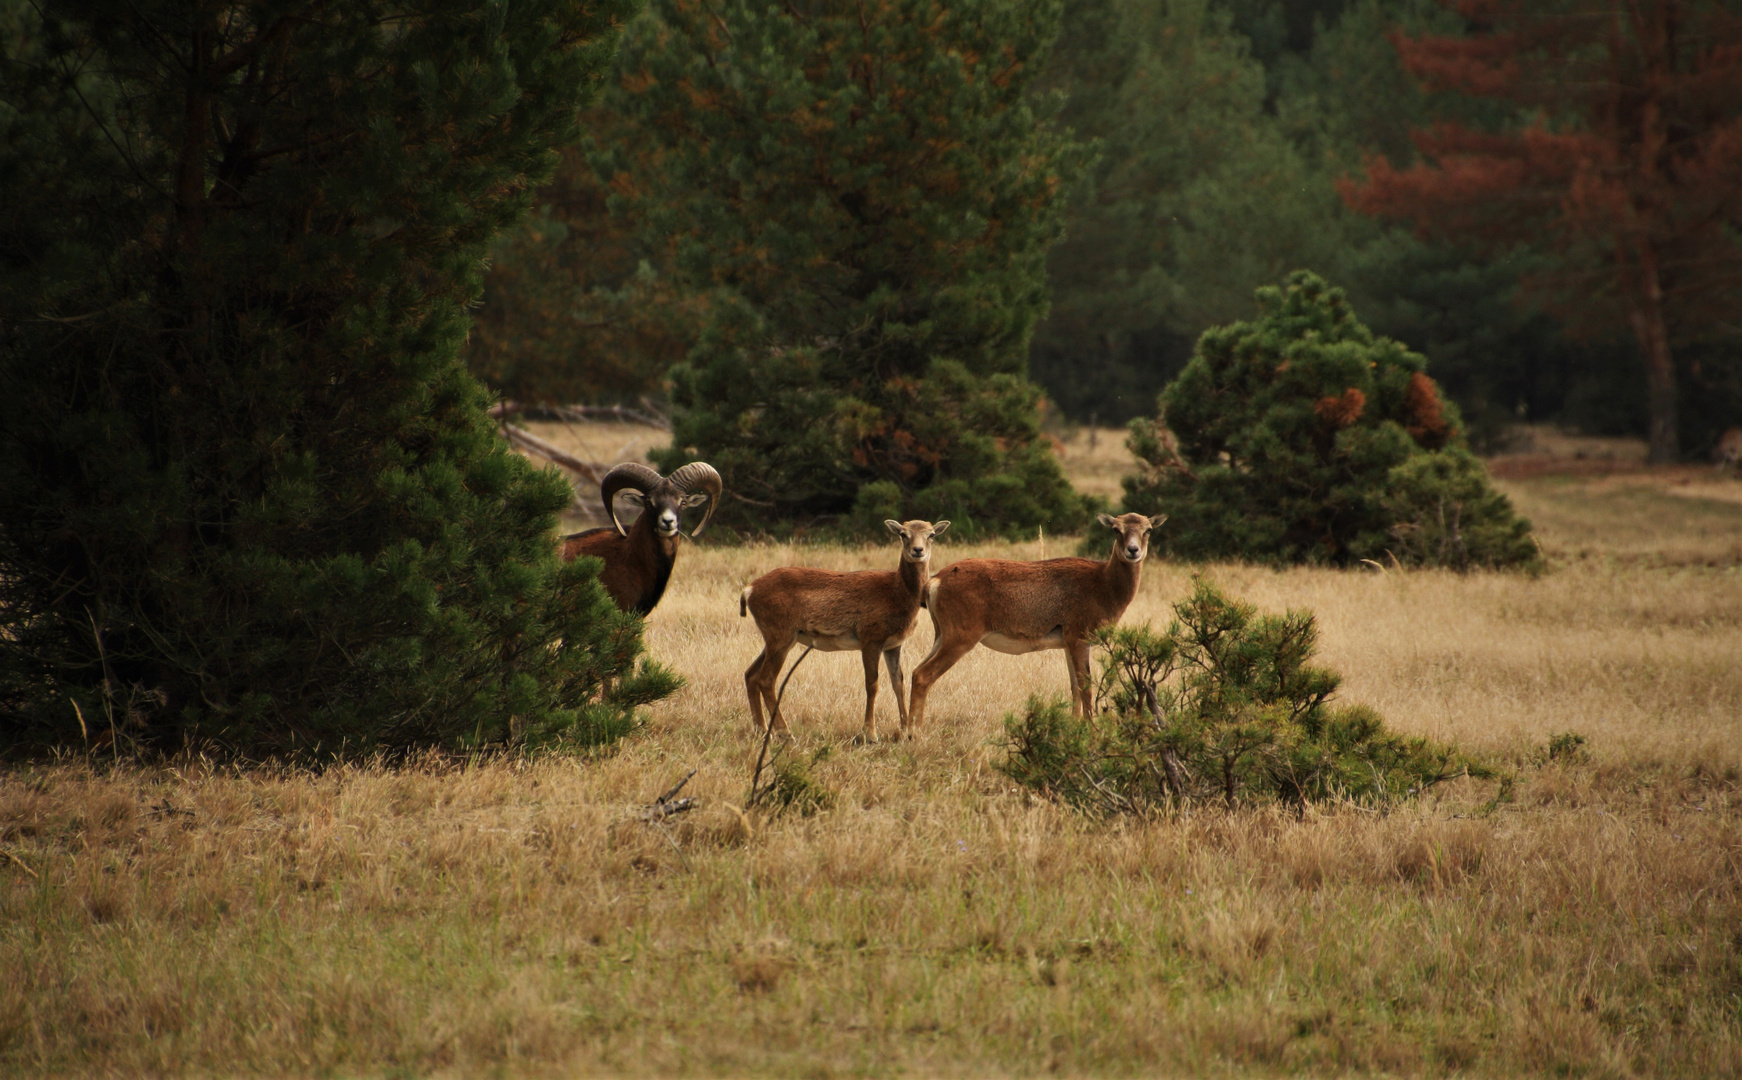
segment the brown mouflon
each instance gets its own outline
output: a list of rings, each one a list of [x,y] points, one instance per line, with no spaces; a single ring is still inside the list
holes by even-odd
[[[929,576],[933,540],[948,530],[950,521],[885,521],[886,528],[902,539],[902,552],[897,570],[844,572],[802,567],[782,567],[762,576],[742,591],[739,614],[753,616],[766,645],[744,675],[753,721],[758,730],[789,731],[779,707],[774,684],[794,643],[824,651],[856,650],[862,653],[866,684],[863,738],[868,742],[875,741],[874,710],[879,676],[877,662],[881,653],[894,688],[903,736],[908,732],[908,710],[900,656],[902,645],[914,629]]]
[[[722,494],[722,479],[713,467],[701,461],[685,465],[663,478],[649,466],[632,462],[616,465],[601,481],[601,496],[615,528],[602,527],[563,537],[558,552],[565,562],[581,557],[596,557],[605,561],[599,579],[619,609],[647,615],[661,600],[674,566],[678,545],[680,511],[707,501],[708,507],[701,521],[689,535],[693,539],[704,530]],[[614,500],[621,491],[631,503],[644,507],[641,516],[626,531],[619,518]]]
[[[1072,557],[1032,562],[974,558],[953,564],[931,579],[927,602],[936,635],[932,650],[914,673],[908,719],[915,729],[922,723],[926,698],[933,683],[978,644],[1012,655],[1047,649],[1065,649],[1074,711],[1081,717],[1092,709],[1088,637],[1096,630],[1118,620],[1136,593],[1151,531],[1167,519],[1131,513],[1115,517],[1102,513],[1098,521],[1117,534],[1106,562]]]

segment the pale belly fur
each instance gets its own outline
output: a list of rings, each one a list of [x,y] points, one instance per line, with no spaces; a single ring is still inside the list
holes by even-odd
[[[859,638],[853,633],[829,634],[800,630],[795,633],[797,643],[821,651],[863,651],[863,646]],[[907,635],[887,640],[882,647],[885,651],[902,646]]]
[[[1012,655],[1019,655],[1035,651],[1064,648],[1064,639],[1061,627],[1038,639],[1024,639],[1014,638],[995,632],[984,635],[980,643],[995,651]]]

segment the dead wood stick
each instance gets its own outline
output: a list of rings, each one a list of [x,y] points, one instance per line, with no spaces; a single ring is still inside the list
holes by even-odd
[[[671,802],[661,802],[645,809],[641,815],[643,821],[654,823],[660,822],[667,818],[695,809],[700,803],[698,799],[691,797],[687,797]]]
[[[785,676],[777,693],[775,709],[778,710],[783,699],[786,686],[799,665],[814,650],[814,645],[807,645],[806,651],[796,660]]]
[[[644,822],[659,822],[666,818],[694,809],[701,803],[695,797],[675,798],[683,788],[696,774],[699,769],[693,769],[669,789],[657,797],[653,804],[643,810],[640,816]]]
[[[698,771],[695,767],[690,772],[665,793],[657,797],[655,801],[656,804],[664,804],[670,802]]]
[[[605,418],[642,425],[670,432],[671,420],[651,409],[639,410],[618,405],[606,406],[584,406],[571,405],[558,407],[555,411],[567,419],[591,420]]]
[[[1185,787],[1183,773],[1187,771],[1179,760],[1173,748],[1163,743],[1160,756],[1170,793],[1175,799],[1183,802],[1185,795]],[[1144,693],[1145,703],[1159,731],[1165,736],[1169,726],[1160,708],[1158,699],[1152,687],[1147,687]]]
[[[600,419],[616,420],[667,431],[671,430],[671,420],[651,408],[640,410],[619,405],[603,406],[571,405],[534,405],[511,401],[503,401],[491,407],[488,412],[495,420],[527,412],[553,414],[566,420],[590,421]]]
[[[511,445],[530,452],[575,473],[588,482],[595,484],[601,483],[608,467],[602,463],[583,461],[516,425],[504,422],[501,428]]]
[[[762,772],[772,734],[772,722],[764,730],[764,736],[760,745],[758,757],[753,771],[752,784],[749,795],[745,801],[746,808],[756,807],[759,797],[760,776]]]
[[[754,806],[758,802],[760,780],[773,730],[772,726],[773,716],[771,715],[760,747],[757,761],[753,774],[751,791],[746,801],[746,807]],[[807,645],[806,649],[788,670],[779,687],[773,711],[778,713],[787,686],[796,669],[814,649],[814,645]]]

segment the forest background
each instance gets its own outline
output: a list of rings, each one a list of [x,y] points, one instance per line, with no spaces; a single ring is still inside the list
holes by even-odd
[[[1624,322],[1597,319],[1598,291],[1558,309],[1535,283],[1552,278],[1568,254],[1547,244],[1457,242],[1352,208],[1350,194],[1374,161],[1399,171],[1425,162],[1415,135],[1447,121],[1514,134],[1545,116],[1517,101],[1431,91],[1400,61],[1397,37],[1481,35],[1497,28],[1432,0],[1070,0],[1061,6],[1006,4],[1033,20],[1056,14],[1058,34],[1050,49],[1036,48],[1024,95],[1045,129],[1068,135],[1082,152],[1064,208],[1061,239],[1046,255],[1048,313],[1034,329],[1027,366],[1060,419],[1104,425],[1154,413],[1157,392],[1183,367],[1202,331],[1254,313],[1253,291],[1296,268],[1311,268],[1341,287],[1368,326],[1427,356],[1430,373],[1461,408],[1474,449],[1496,451],[1515,422],[1553,422],[1591,435],[1644,435],[1649,427],[1639,348]],[[667,164],[656,138],[632,120],[651,88],[627,73],[646,58],[637,33],[693,5],[655,3],[629,29],[618,73],[588,117],[589,140],[572,151],[528,222],[498,241],[470,353],[474,371],[509,397],[537,401],[619,400],[663,392],[670,369],[694,349],[719,302],[717,283],[683,273],[665,235],[651,232],[646,183]],[[1721,314],[1676,325],[1674,356],[1680,453],[1703,458],[1742,412],[1742,334]],[[1564,115],[1546,122],[1564,132],[1578,122]]]

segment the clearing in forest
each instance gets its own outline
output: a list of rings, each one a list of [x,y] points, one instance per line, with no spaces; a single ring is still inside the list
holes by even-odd
[[[1545,576],[1202,568],[1222,589],[1265,610],[1311,609],[1323,630],[1321,661],[1344,675],[1341,699],[1373,705],[1397,730],[1430,735],[1492,758],[1508,780],[1452,782],[1386,814],[1349,806],[1196,810],[1103,824],[1017,790],[997,770],[1003,714],[1066,686],[1060,653],[1010,657],[978,649],[939,682],[917,743],[853,746],[864,692],[856,654],[813,654],[792,679],[785,704],[797,738],[781,760],[800,766],[816,798],[778,817],[741,808],[756,751],[741,679],[760,642],[736,606],[742,584],[773,566],[893,567],[897,547],[693,546],[648,630],[649,651],[690,680],[637,735],[600,760],[431,759],[396,768],[112,768],[102,760],[15,767],[0,778],[0,1065],[43,1073],[636,1074],[1290,1073],[1732,1075],[1742,1072],[1742,807],[1742,504],[1673,494],[1668,481],[1540,470],[1502,483],[1537,527],[1554,569]],[[1124,621],[1164,620],[1194,568],[1155,561]],[[637,810],[692,768],[701,808],[661,825],[642,824]],[[1074,540],[1040,537],[1019,545],[938,545],[935,567],[972,554],[1027,558],[1068,553]],[[908,670],[931,640],[922,616]],[[879,720],[892,731],[895,707],[883,693]]]

